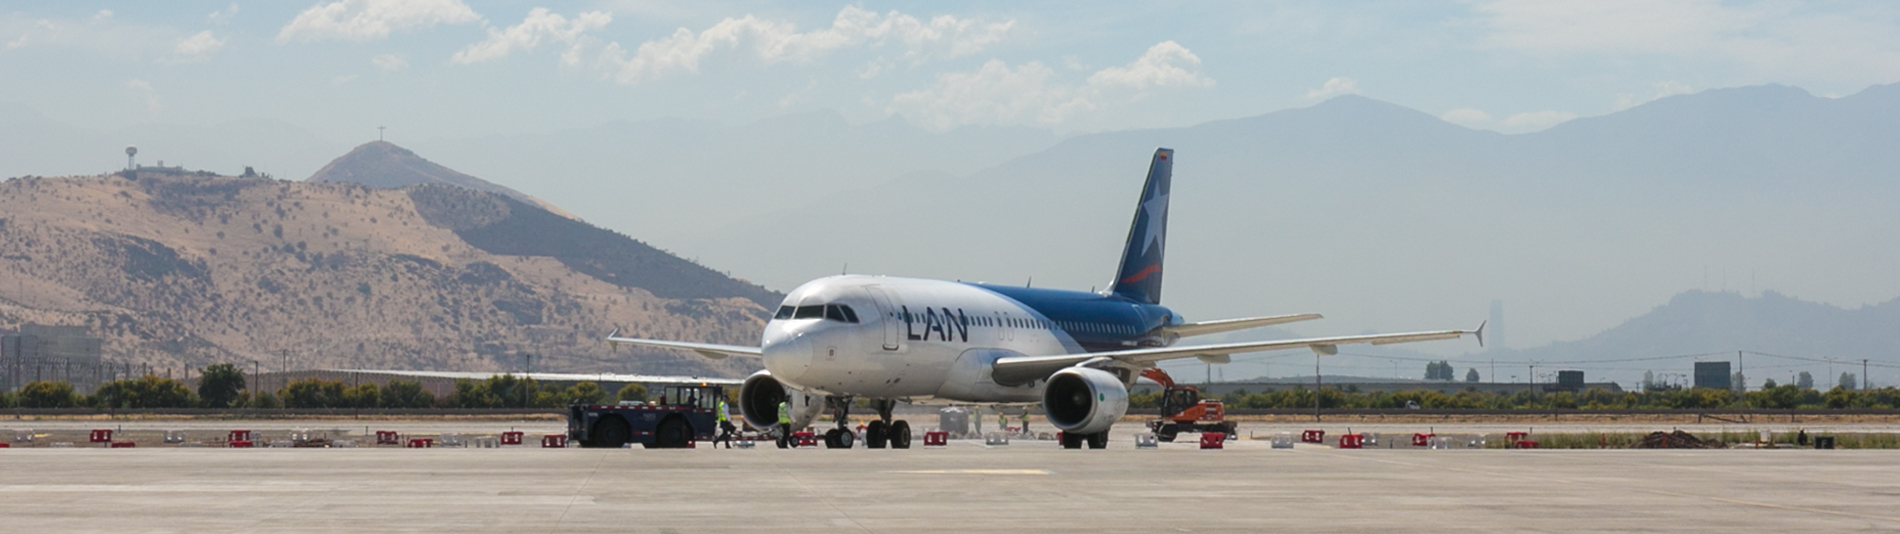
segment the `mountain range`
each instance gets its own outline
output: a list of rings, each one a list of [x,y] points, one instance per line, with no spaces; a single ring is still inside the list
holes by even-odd
[[[598,340],[614,328],[636,335],[755,343],[767,314],[783,296],[666,253],[626,236],[553,213],[473,178],[446,170],[388,143],[370,143],[342,156],[313,182],[222,176],[170,167],[86,177],[15,178],[0,185],[0,321],[0,330],[24,324],[83,325],[103,341],[108,361],[166,368],[258,360],[274,368],[385,368],[471,371],[520,369],[536,357],[540,369],[735,376],[749,371],[757,362],[715,361],[663,351],[611,350]],[[420,168],[461,183],[400,184]]]
[[[758,215],[694,246],[693,255],[780,288],[849,265],[852,272],[982,280],[1076,288],[1105,287],[1133,210],[1148,155],[1157,145],[1176,149],[1168,235],[1167,304],[1195,319],[1320,311],[1329,319],[1292,326],[1307,335],[1476,327],[1496,299],[1507,309],[1510,348],[1592,335],[1688,289],[1771,290],[1848,308],[1900,296],[1900,209],[1900,182],[1893,175],[1900,162],[1900,86],[1879,86],[1842,98],[1823,98],[1786,86],[1758,86],[1668,97],[1609,115],[1573,120],[1541,132],[1513,135],[1469,129],[1405,107],[1356,96],[1337,97],[1314,106],[1186,127],[1081,135],[970,175],[919,174]],[[1476,348],[1439,344],[1420,349],[1449,356]]]

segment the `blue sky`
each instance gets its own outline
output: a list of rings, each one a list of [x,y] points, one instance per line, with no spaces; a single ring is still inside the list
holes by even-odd
[[[883,2],[857,4],[621,1],[574,3],[442,0],[347,0],[332,2],[23,2],[0,10],[0,102],[24,105],[62,122],[102,131],[149,123],[208,124],[255,118],[279,119],[337,141],[363,140],[385,125],[392,140],[560,130],[616,120],[674,116],[739,123],[800,111],[831,108],[860,123],[899,117],[933,130],[972,124],[1027,125],[1068,133],[1183,125],[1305,106],[1338,94],[1357,93],[1411,107],[1472,127],[1514,132],[1538,130],[1569,118],[1605,114],[1669,94],[1764,83],[1793,84],[1820,95],[1844,95],[1900,79],[1900,5],[1877,2],[1576,1],[1119,3]]]

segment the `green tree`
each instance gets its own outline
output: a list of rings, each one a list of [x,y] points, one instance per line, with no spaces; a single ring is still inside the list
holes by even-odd
[[[595,405],[606,403],[611,396],[595,382],[589,381],[582,381],[566,389],[566,402]]]
[[[268,391],[259,391],[252,398],[246,407],[261,409],[274,409],[281,408],[282,404],[277,396]]]
[[[1765,380],[1762,387],[1763,390],[1772,389],[1777,387],[1777,383],[1771,378]]]
[[[71,384],[64,381],[33,381],[25,385],[18,394],[18,402],[20,407],[27,408],[67,408],[74,407],[79,400]]]
[[[1845,388],[1848,390],[1857,390],[1857,377],[1855,373],[1849,372],[1843,372],[1840,376],[1837,382],[1837,387]]]
[[[345,384],[339,380],[324,380],[317,377],[290,381],[280,392],[284,406],[288,408],[333,408],[348,407],[349,403],[344,395]]]
[[[8,392],[4,391],[0,391],[0,408],[13,408],[13,396]]]
[[[380,396],[384,407],[397,408],[425,408],[434,405],[435,401],[433,393],[422,388],[417,381],[392,380],[384,387]]]
[[[200,379],[198,394],[205,406],[212,408],[224,408],[234,406],[240,392],[247,388],[245,377],[237,367],[231,364],[215,364],[205,368]]]
[[[1481,382],[1480,373],[1474,368],[1469,368],[1464,381],[1471,383]]]
[[[1795,385],[1801,389],[1813,389],[1814,383],[1812,375],[1807,371],[1802,371],[1798,374]]]
[[[92,395],[92,406],[103,408],[174,408],[189,407],[198,404],[198,398],[181,381],[150,375],[146,375],[140,378],[111,381],[99,386]]]
[[[365,383],[343,390],[344,400],[349,407],[356,408],[376,408],[382,405],[379,387],[372,383]]]
[[[644,402],[648,396],[648,390],[644,385],[636,383],[629,383],[618,390],[616,396],[618,401],[629,401]]]

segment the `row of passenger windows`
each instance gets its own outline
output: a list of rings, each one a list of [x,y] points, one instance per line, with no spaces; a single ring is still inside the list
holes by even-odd
[[[858,316],[852,308],[846,305],[838,304],[822,304],[824,305],[780,306],[773,319],[824,319],[856,324],[860,322]]]
[[[1046,321],[1038,319],[1016,318],[1002,318],[979,316],[964,316],[965,326],[1008,326],[1014,328],[1030,328],[1050,330],[1059,325],[1062,329],[1073,332],[1085,332],[1124,335],[1132,335],[1140,333],[1134,328],[1122,325],[1069,321]],[[837,304],[821,304],[823,305],[780,306],[773,319],[823,319],[855,324],[861,322],[854,309],[847,305]],[[908,318],[894,312],[892,315],[908,322],[922,320],[913,313]]]

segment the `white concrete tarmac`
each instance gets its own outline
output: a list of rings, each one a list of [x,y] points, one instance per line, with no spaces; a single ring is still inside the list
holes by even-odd
[[[1900,529],[1900,451],[1731,450],[1689,451],[1585,450],[1564,451],[1270,449],[1265,442],[1235,442],[1227,450],[1203,451],[1183,443],[1142,451],[1119,439],[1107,450],[1064,451],[1045,441],[989,448],[975,442],[909,450],[737,449],[654,450],[504,449],[0,449],[0,532],[735,532],[937,532],[1018,531],[1096,532],[1425,531],[1498,532],[1721,531],[1827,532]]]

